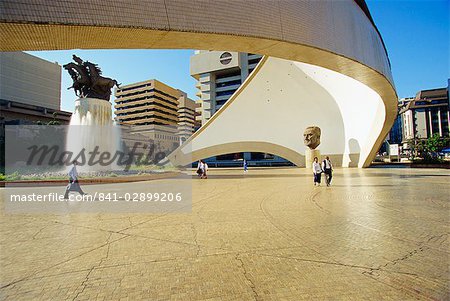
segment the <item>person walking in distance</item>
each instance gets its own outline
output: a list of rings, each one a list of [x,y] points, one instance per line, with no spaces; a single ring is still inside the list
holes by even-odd
[[[201,160],[198,161],[197,170],[196,172],[199,178],[200,177],[203,175],[203,164]]]
[[[248,172],[248,164],[246,160],[244,158],[243,164],[244,172]]]
[[[326,156],[322,163],[322,170],[324,171],[325,175],[326,185],[329,186],[330,186],[332,178],[332,174],[333,168],[332,164],[329,158],[329,156]]]
[[[69,183],[66,188],[65,194],[64,195],[64,199],[68,199],[69,197],[69,192],[73,191],[76,192],[80,193],[82,195],[86,195],[86,194],[81,188],[78,181],[78,174],[76,169],[76,165],[78,164],[77,160],[72,162],[73,165],[71,169],[68,174],[69,176]]]
[[[202,160],[201,159],[202,169],[202,174],[201,179],[207,179],[208,164]]]
[[[313,172],[314,176],[314,185],[320,186],[321,178],[321,174],[323,171],[317,157],[314,157],[314,161],[312,165]]]

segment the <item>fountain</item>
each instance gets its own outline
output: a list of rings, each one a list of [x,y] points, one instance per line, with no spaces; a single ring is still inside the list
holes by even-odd
[[[97,65],[90,62],[82,60],[74,54],[73,58],[76,63],[70,63],[63,66],[69,73],[73,80],[73,84],[70,88],[74,89],[76,95],[81,97],[75,101],[75,109],[70,121],[70,124],[66,139],[66,150],[74,154],[79,154],[83,152],[86,156],[86,162],[80,162],[78,169],[85,172],[96,171],[105,171],[117,168],[116,161],[109,164],[95,164],[89,163],[89,153],[95,152],[99,154],[97,158],[103,156],[106,162],[109,154],[112,158],[117,151],[120,151],[120,129],[113,124],[111,104],[109,100],[111,93],[111,89],[114,85],[118,86],[117,81],[101,76],[101,70]]]

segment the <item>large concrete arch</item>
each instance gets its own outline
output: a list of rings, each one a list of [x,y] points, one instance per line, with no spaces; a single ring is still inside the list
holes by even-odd
[[[219,111],[196,133],[168,158],[177,165],[188,165],[191,161],[215,155],[243,151],[269,152],[285,158],[299,166],[305,166],[304,156],[306,149],[303,143],[303,130],[309,126],[319,126],[322,131],[321,143],[319,147],[321,154],[330,156],[335,166],[354,167],[362,167],[377,136],[371,133],[380,133],[384,116],[384,105],[378,94],[359,82],[333,71],[312,65],[265,56],[251,75]],[[365,97],[363,102],[360,98],[361,94]]]
[[[55,0],[50,3],[43,0],[3,0],[0,4],[0,51],[65,49],[148,48],[166,49],[170,48],[226,50],[256,53],[324,68],[346,76],[366,86],[377,95],[381,101],[372,112],[375,116],[363,144],[351,137],[343,144],[357,145],[363,154],[358,161],[358,166],[368,166],[389,130],[396,116],[396,95],[387,54],[382,40],[370,17],[364,2],[360,0],[330,1],[215,1],[151,0],[128,3],[116,0],[72,1]],[[207,130],[227,109],[221,109],[190,141],[206,134]],[[360,95],[362,103],[366,102],[365,95]],[[283,149],[293,149],[280,144]]]

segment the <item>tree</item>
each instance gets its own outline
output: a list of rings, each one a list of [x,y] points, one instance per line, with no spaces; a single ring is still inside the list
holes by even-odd
[[[439,136],[440,135],[436,133],[424,141],[424,151],[428,152],[429,153],[434,153],[438,151],[444,147],[445,143],[444,138],[442,138]]]
[[[428,160],[437,159],[437,154],[440,150],[449,145],[450,141],[449,137],[440,137],[438,133],[436,133],[426,139],[412,139],[408,140],[408,145],[412,152],[413,158],[418,157]]]
[[[53,118],[54,119],[50,121],[46,123],[45,123],[41,121],[40,121],[35,122],[39,125],[60,125],[60,122],[56,119],[57,115],[57,112],[53,112],[52,116]]]

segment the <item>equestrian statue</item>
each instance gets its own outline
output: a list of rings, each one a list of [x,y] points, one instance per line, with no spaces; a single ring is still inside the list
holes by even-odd
[[[73,85],[67,89],[74,89],[76,96],[83,98],[96,98],[108,101],[110,100],[111,90],[114,86],[120,87],[120,84],[116,80],[106,77],[101,76],[102,72],[100,68],[95,64],[88,61],[84,61],[76,55],[73,55],[73,62],[64,65],[63,68],[67,70],[73,81]]]

